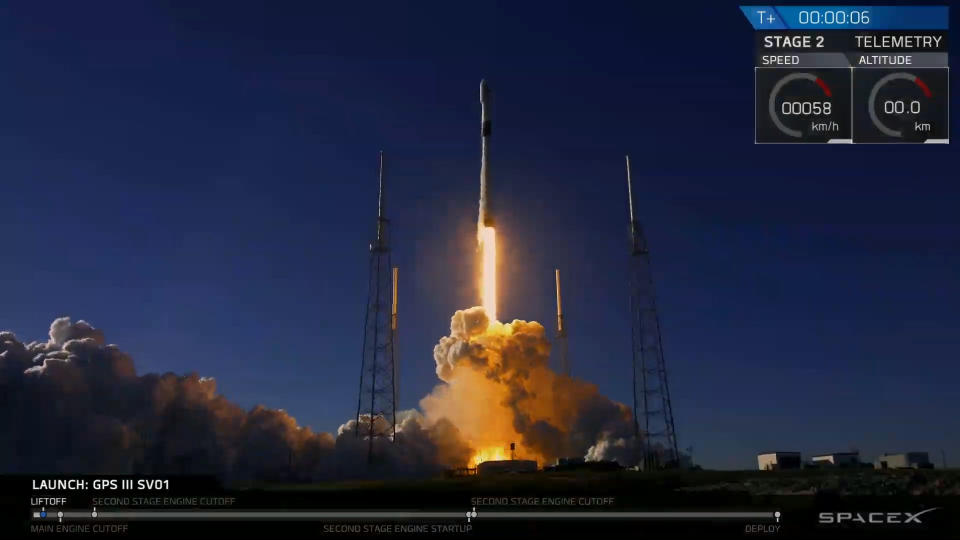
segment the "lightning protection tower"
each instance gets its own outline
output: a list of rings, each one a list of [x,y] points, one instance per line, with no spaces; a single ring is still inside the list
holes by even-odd
[[[667,375],[663,354],[660,323],[657,311],[648,248],[642,227],[634,217],[630,160],[628,155],[626,160],[631,241],[631,293],[630,298],[635,432],[640,443],[643,470],[678,466],[679,456]]]
[[[375,461],[375,439],[385,439],[391,442],[395,439],[396,429],[395,417],[396,409],[396,374],[394,346],[396,334],[396,268],[391,274],[391,259],[387,232],[389,220],[385,217],[384,198],[384,168],[383,153],[380,152],[377,226],[375,239],[370,245],[368,292],[364,322],[361,369],[355,435],[368,440],[368,464]]]

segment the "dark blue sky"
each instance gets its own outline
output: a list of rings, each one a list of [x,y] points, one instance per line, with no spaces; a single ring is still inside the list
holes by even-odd
[[[56,315],[88,319],[134,357],[139,371],[195,372],[217,378],[219,389],[233,401],[283,408],[314,429],[332,430],[355,413],[368,244],[374,227],[377,150],[386,151],[395,263],[400,267],[402,406],[411,408],[437,382],[431,352],[455,309],[475,304],[472,280],[479,163],[479,80],[486,76],[494,91],[493,172],[502,264],[501,316],[552,323],[552,269],[563,272],[573,370],[613,398],[630,404],[626,210],[623,154],[632,154],[638,207],[652,250],[679,439],[707,467],[751,467],[758,449],[799,449],[806,453],[859,447],[868,459],[881,451],[924,450],[960,463],[958,380],[960,376],[960,196],[954,147],[753,145],[753,33],[735,4],[686,7],[653,3],[422,3],[407,4],[182,2],[178,6],[23,2],[0,7],[0,100],[0,227],[4,234],[0,327],[40,340]]]

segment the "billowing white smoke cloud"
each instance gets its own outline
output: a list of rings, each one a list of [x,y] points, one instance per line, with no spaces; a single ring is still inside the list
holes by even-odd
[[[342,426],[337,437],[301,427],[286,412],[258,406],[246,411],[217,394],[214,379],[194,375],[178,376],[171,373],[137,376],[132,359],[113,345],[106,345],[103,333],[86,322],[61,318],[52,322],[48,342],[21,343],[12,332],[0,332],[0,447],[0,473],[158,473],[213,474],[228,480],[307,480],[373,476],[432,474],[442,469],[444,462],[465,460],[469,452],[454,426],[445,420],[425,428],[422,416],[414,411],[399,413],[397,444],[376,439],[377,462],[370,468],[366,462],[367,441],[354,437],[355,419]]]

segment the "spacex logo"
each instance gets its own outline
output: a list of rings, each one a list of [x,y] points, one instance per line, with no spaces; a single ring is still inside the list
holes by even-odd
[[[850,523],[863,524],[880,524],[884,525],[899,524],[922,524],[921,516],[935,510],[940,509],[935,507],[915,513],[903,512],[871,512],[867,513],[855,512],[823,512],[819,513],[819,524],[836,524],[838,525]]]

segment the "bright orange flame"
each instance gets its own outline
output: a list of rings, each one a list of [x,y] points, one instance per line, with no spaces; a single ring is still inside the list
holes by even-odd
[[[480,245],[482,261],[481,270],[481,303],[485,310],[491,324],[497,320],[497,299],[496,292],[497,288],[496,271],[496,232],[494,227],[482,227],[480,234]]]
[[[509,458],[503,447],[486,447],[477,451],[471,459],[472,464],[476,466],[483,462],[490,461],[508,460]]]

